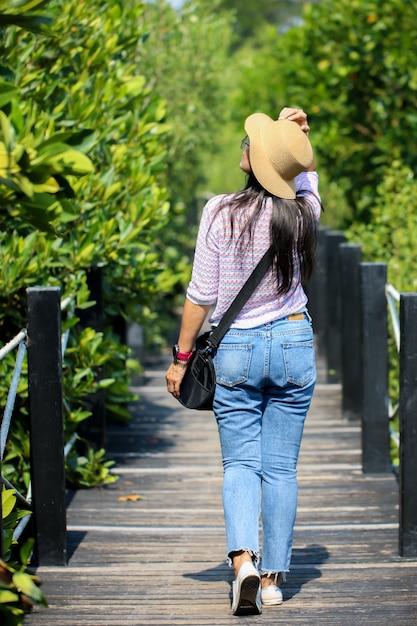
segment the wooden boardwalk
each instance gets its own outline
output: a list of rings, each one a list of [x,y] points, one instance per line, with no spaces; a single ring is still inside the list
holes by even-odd
[[[118,482],[108,487],[69,494],[68,523],[69,567],[40,567],[38,572],[51,608],[36,610],[24,620],[28,626],[145,626],[188,625],[224,626],[241,622],[245,624],[359,625],[368,624],[396,626],[417,624],[417,561],[398,558],[398,487],[393,475],[363,475],[361,471],[360,430],[358,424],[343,422],[340,410],[340,386],[318,384],[306,426],[299,467],[299,505],[295,531],[292,567],[287,583],[283,585],[284,603],[281,607],[265,608],[261,616],[233,617],[230,612],[231,571],[225,564],[225,548],[221,495],[222,471],[216,425],[211,413],[186,411],[166,393],[163,377],[165,363],[156,363],[138,390],[142,398],[132,407],[134,418],[130,424],[110,426],[108,450],[117,462]]]

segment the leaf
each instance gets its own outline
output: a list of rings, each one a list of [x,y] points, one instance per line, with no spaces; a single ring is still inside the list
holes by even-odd
[[[141,94],[146,84],[146,80],[144,76],[138,76],[131,78],[126,78],[124,84],[127,93],[133,96],[137,96]]]
[[[3,140],[4,144],[4,149],[8,152],[12,150],[12,146],[10,145],[12,140],[13,134],[13,129],[7,116],[4,112],[0,110],[0,126]]]
[[[20,173],[16,173],[14,177],[16,184],[21,192],[27,196],[27,198],[32,199],[34,195],[34,188],[33,186],[27,177]]]
[[[73,379],[74,385],[75,385],[79,384],[81,380],[89,377],[92,376],[92,372],[91,368],[83,368],[85,369],[79,371],[74,375]]]
[[[52,24],[52,20],[50,17],[38,15],[29,16],[6,14],[0,14],[0,25],[4,27],[12,25],[15,25],[35,33],[47,35],[53,35],[52,31],[47,27]]]
[[[90,263],[94,255],[96,249],[96,245],[93,243],[89,244],[88,244],[81,249],[77,257],[77,263],[80,265],[85,265]]]
[[[7,489],[2,492],[2,516],[4,520],[12,511],[15,505],[16,501],[16,493],[14,489]]]
[[[91,160],[84,154],[78,151],[70,149],[56,156],[56,157],[50,161],[56,166],[58,166],[60,172],[64,172],[68,174],[74,174],[78,175],[82,174],[86,174],[94,172],[94,166]]]
[[[8,590],[2,590],[0,587],[0,602],[1,604],[5,604],[14,603],[19,601],[19,596],[15,592]]]
[[[32,167],[36,166],[40,163],[44,163],[50,161],[54,157],[68,150],[68,145],[64,142],[60,140],[60,135],[56,136],[54,135],[50,140],[43,142],[37,146],[37,153],[36,157],[32,161]]]
[[[46,142],[38,147],[38,155],[33,159],[31,164],[33,168],[42,165],[48,164],[54,171],[59,173],[80,174],[90,173],[94,171],[94,167],[89,157],[77,150],[70,148],[64,143],[58,141]]]
[[[37,205],[39,198],[37,198],[43,194],[36,194],[33,201],[29,199],[22,200],[22,216],[31,224],[40,231],[50,232],[52,234],[56,233],[50,223],[55,216],[53,212],[53,208],[59,208],[59,203],[53,200],[47,208],[47,212],[42,205],[43,204]]]
[[[100,388],[105,388],[111,386],[115,381],[115,379],[113,378],[106,378],[108,379],[103,379],[97,382],[97,387]]]
[[[52,144],[58,143],[66,145],[78,150],[87,151],[97,142],[98,134],[95,130],[85,129],[84,130],[59,133],[56,134],[39,144],[38,150],[43,151],[44,148]]]
[[[71,412],[69,419],[72,421],[70,422],[78,423],[83,421],[89,417],[90,417],[92,411],[88,411],[76,410]]]
[[[33,184],[33,190],[38,193],[48,193],[53,194],[57,193],[60,189],[60,186],[54,177],[50,177],[45,183],[39,184]]]
[[[41,8],[48,4],[49,0],[0,0],[0,11],[3,12],[7,9],[14,13],[27,12],[32,10],[35,8]]]
[[[34,546],[34,540],[35,539],[31,538],[24,543],[20,549],[20,556],[21,562],[24,566],[28,562]]]
[[[126,496],[120,496],[118,499],[118,501],[122,502],[131,501],[137,501],[144,498],[142,496],[138,494],[130,494]]]
[[[44,605],[46,601],[38,586],[36,585],[34,581],[30,575],[24,572],[16,572],[13,576],[13,581],[19,591],[32,600],[36,602]]]
[[[3,107],[11,101],[12,99],[17,97],[19,93],[18,89],[10,83],[0,80],[0,107]]]

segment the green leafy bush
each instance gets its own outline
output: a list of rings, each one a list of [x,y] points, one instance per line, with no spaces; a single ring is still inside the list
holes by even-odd
[[[47,602],[39,588],[40,582],[39,578],[29,573],[26,568],[33,546],[33,540],[29,540],[19,549],[19,564],[17,561],[6,563],[0,559],[0,613],[1,623],[5,626],[17,626],[23,623],[25,614],[31,610],[34,603],[47,607]],[[16,543],[13,539],[13,532],[17,522],[31,512],[20,510],[16,507],[16,493],[14,489],[2,489],[1,493],[2,499],[3,536],[5,559],[10,560],[12,548]]]
[[[140,21],[144,5],[126,6],[121,2],[65,3],[57,2],[15,3],[13,16],[2,14],[0,22],[27,25],[33,20],[34,31],[46,23],[53,37],[43,37],[12,26],[3,32],[1,43],[3,62],[0,68],[3,87],[0,114],[0,247],[4,261],[0,269],[0,337],[4,344],[26,324],[25,289],[36,285],[61,287],[63,298],[72,297],[76,311],[91,305],[87,279],[89,267],[101,267],[104,275],[104,326],[102,332],[78,328],[76,316],[64,317],[63,328],[71,331],[64,362],[65,405],[67,409],[66,436],[70,439],[80,422],[89,415],[83,408],[83,397],[105,387],[110,399],[108,413],[127,418],[126,402],[132,398],[128,388],[132,362],[129,351],[113,331],[114,320],[120,316],[142,322],[158,291],[158,278],[167,269],[156,237],[169,220],[169,205],[166,191],[159,181],[165,160],[164,136],[169,132],[164,120],[165,110],[161,99],[152,94],[136,67],[136,51],[139,39],[144,35]],[[22,377],[3,471],[21,487],[27,484],[29,458],[21,435],[27,428],[27,386]],[[91,485],[111,480],[104,457],[92,452],[94,462],[82,463],[82,485],[88,484],[88,467],[91,471]],[[5,398],[12,358],[1,364],[4,377],[0,397]],[[48,5],[48,17],[32,13]],[[103,465],[103,472],[96,470],[99,460]],[[109,35],[103,47],[103,32]]]
[[[63,298],[73,300],[73,313],[64,313],[62,330],[71,330],[64,358],[65,431],[67,442],[89,414],[84,405],[84,397],[105,387],[108,415],[128,420],[129,379],[139,367],[114,330],[119,319],[132,320],[151,328],[152,347],[163,346],[171,321],[177,323],[171,309],[189,277],[189,258],[193,232],[185,203],[201,177],[202,165],[197,159],[196,138],[210,146],[210,128],[215,126],[222,99],[216,92],[216,78],[227,47],[227,23],[222,17],[216,21],[207,9],[194,16],[198,4],[192,2],[182,18],[165,4],[166,33],[170,46],[153,46],[159,15],[141,2],[131,4],[119,0],[91,2],[53,0],[49,2],[17,2],[10,6],[0,5],[0,23],[9,27],[1,32],[0,167],[0,247],[4,262],[0,269],[0,340],[5,342],[26,325],[25,289],[31,285],[60,286]],[[28,454],[23,433],[27,428],[27,387],[23,374],[3,471],[21,488],[28,486]],[[97,450],[92,457],[78,438],[70,461],[72,482],[78,477],[84,487],[88,482],[88,472],[91,467],[91,484],[97,484],[99,476],[111,480],[104,456]],[[76,312],[92,305],[88,284],[89,268],[101,268],[103,275],[103,330],[80,329]],[[189,82],[183,85],[184,118],[160,97],[175,94],[171,53],[176,50],[175,63],[179,66],[186,47]],[[13,360],[10,356],[1,366],[5,384],[0,386],[0,400],[5,398]],[[199,90],[190,91],[191,82],[198,87],[206,59],[212,66]],[[163,67],[160,85],[152,74],[154,66]],[[166,187],[170,173],[182,180]],[[200,35],[211,36],[209,48]],[[206,55],[196,67],[199,50]],[[103,462],[103,475],[95,466]],[[217,48],[221,62],[212,55]],[[77,454],[88,462],[73,460]],[[173,123],[167,125],[167,110]],[[181,50],[172,45],[184,42]]]
[[[416,62],[417,11],[415,3],[401,0],[323,0],[319,2],[305,4],[302,22],[289,28],[267,23],[241,48],[228,74],[231,86],[231,109],[234,119],[240,126],[247,115],[257,110],[275,116],[282,106],[300,106],[308,112],[311,123],[311,138],[317,154],[319,171],[325,171],[326,185],[322,186],[323,198],[334,223],[339,220],[339,227],[346,227],[355,221],[369,221],[377,187],[386,166],[398,159],[415,171],[417,160],[414,139],[417,128],[417,81]],[[339,201],[333,205],[342,190],[342,211]]]
[[[363,259],[367,261],[387,263],[388,280],[398,292],[417,292],[417,277],[415,257],[415,234],[417,230],[417,181],[415,173],[406,165],[397,160],[384,170],[380,183],[377,187],[375,201],[368,224],[356,223],[347,232],[348,238],[355,243],[359,242],[362,247]],[[389,340],[389,385],[391,401],[394,406],[399,402],[399,355],[392,331]],[[398,465],[398,447],[392,446],[392,456],[394,465]],[[394,422],[394,426],[398,431],[398,415]]]
[[[37,604],[44,607],[48,606],[47,602],[39,588],[40,582],[39,578],[27,572],[25,566],[21,566],[17,569],[6,563],[0,560],[0,614],[3,626],[18,626],[24,623],[25,615],[32,610],[33,604]]]

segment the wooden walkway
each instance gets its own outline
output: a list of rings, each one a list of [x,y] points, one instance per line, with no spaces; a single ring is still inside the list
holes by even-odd
[[[284,603],[280,607],[266,608],[261,616],[235,617],[230,614],[231,571],[226,565],[221,495],[222,471],[216,425],[211,413],[186,411],[166,393],[163,377],[165,363],[156,363],[138,390],[142,398],[133,406],[134,420],[127,425],[112,425],[108,433],[108,450],[117,462],[118,482],[108,487],[71,493],[68,511],[69,567],[40,567],[38,572],[51,608],[36,610],[24,620],[28,626],[142,626],[189,625],[225,626],[240,621],[245,624],[361,625],[368,624],[396,626],[417,624],[417,561],[398,558],[398,487],[392,475],[363,475],[361,471],[360,430],[357,424],[342,422],[340,411],[340,387],[318,384],[306,427],[299,468],[299,505],[295,531],[292,567],[287,583],[283,585]]]

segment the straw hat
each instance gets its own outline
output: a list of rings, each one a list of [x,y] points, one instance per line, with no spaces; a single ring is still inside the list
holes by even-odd
[[[313,161],[313,150],[307,135],[302,131],[298,123],[287,120],[275,120],[262,113],[254,113],[245,120],[245,129],[250,141],[250,150],[249,155],[251,168],[258,182],[268,191],[276,196],[292,200],[296,197],[295,184],[295,176],[309,168]]]

